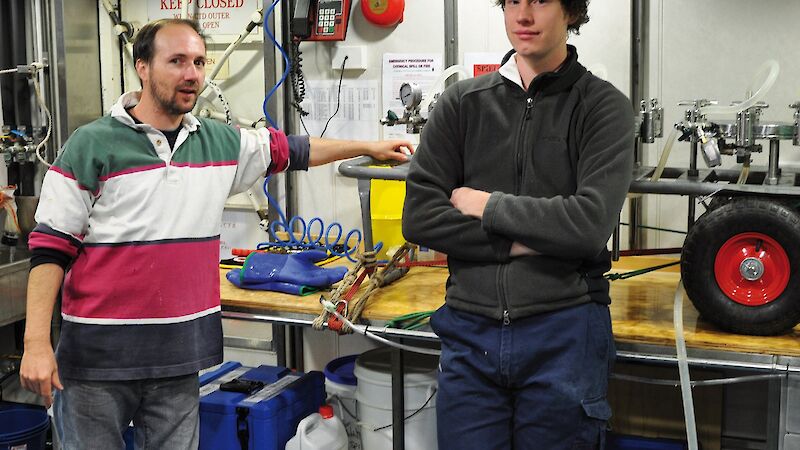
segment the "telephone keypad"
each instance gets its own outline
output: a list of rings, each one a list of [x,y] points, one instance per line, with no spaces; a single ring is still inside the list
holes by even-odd
[[[335,25],[341,23],[341,1],[329,2],[320,3],[317,25],[317,35],[329,35],[334,34]]]

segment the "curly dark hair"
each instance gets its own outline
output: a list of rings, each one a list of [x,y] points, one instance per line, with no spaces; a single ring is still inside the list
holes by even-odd
[[[568,30],[576,34],[577,35],[581,26],[589,21],[588,10],[588,6],[589,0],[558,0],[561,2],[562,6],[567,14],[574,19],[574,22],[568,26]],[[506,0],[493,0],[494,3],[504,9]]]
[[[133,45],[133,58],[135,62],[140,59],[145,63],[150,63],[154,53],[154,44],[156,35],[159,30],[165,26],[170,25],[184,25],[193,29],[202,39],[205,45],[206,39],[197,21],[186,19],[160,19],[148,23],[141,28],[135,35]]]

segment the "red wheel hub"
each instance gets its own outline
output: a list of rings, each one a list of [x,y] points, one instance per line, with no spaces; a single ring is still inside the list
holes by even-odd
[[[761,233],[749,232],[735,235],[726,241],[717,253],[714,268],[715,278],[722,292],[735,302],[748,306],[761,306],[773,301],[782,294],[788,284],[790,273],[789,259],[783,247],[776,241],[770,237]]]

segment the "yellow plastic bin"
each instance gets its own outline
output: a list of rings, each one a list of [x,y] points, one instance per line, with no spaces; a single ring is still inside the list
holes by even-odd
[[[387,259],[386,253],[388,249],[402,245],[405,241],[402,232],[402,214],[405,195],[405,181],[371,179],[370,202],[371,220],[373,243],[383,242],[383,246],[378,254],[378,259]]]

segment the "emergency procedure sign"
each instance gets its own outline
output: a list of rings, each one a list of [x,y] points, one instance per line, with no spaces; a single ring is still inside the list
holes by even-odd
[[[237,35],[241,33],[250,21],[251,14],[258,9],[259,0],[188,0],[189,18],[197,21],[205,32],[209,34],[226,34]],[[148,0],[147,7],[149,20],[153,20],[169,18],[180,18],[183,0]]]

